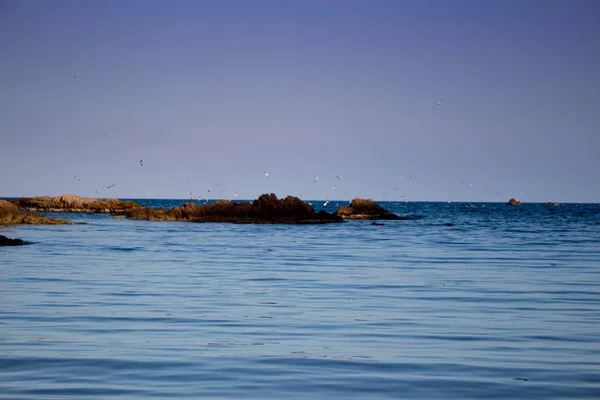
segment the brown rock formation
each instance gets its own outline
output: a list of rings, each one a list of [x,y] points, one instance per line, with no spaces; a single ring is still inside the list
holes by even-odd
[[[18,214],[18,210],[17,206],[16,206],[10,202],[5,200],[0,200],[0,219],[2,219],[9,216]]]
[[[356,220],[391,220],[408,219],[389,212],[370,199],[364,199],[356,198],[351,201],[350,206],[341,206],[336,210],[335,214],[345,219]]]
[[[548,206],[554,206],[558,205],[558,203],[549,201],[550,202],[546,202],[545,205]]]
[[[14,239],[8,238],[2,235],[0,235],[0,246],[17,246],[27,244],[21,239]]]
[[[40,214],[28,213],[20,213],[16,206],[12,203],[4,200],[0,200],[0,225],[36,224],[34,225],[45,224],[72,224],[72,221],[67,221],[57,218],[48,218]]]
[[[509,205],[521,205],[522,203],[514,198],[512,198],[506,203]]]
[[[312,207],[298,198],[290,196],[280,200],[273,194],[264,194],[253,202],[234,202],[222,200],[206,205],[201,205],[193,203],[186,203],[181,207],[174,207],[168,210],[163,208],[138,208],[130,210],[126,215],[132,219],[175,221],[204,222],[260,223],[316,224],[342,222],[342,218],[323,211],[316,214]]]
[[[45,196],[30,198],[21,198],[15,202],[19,209],[29,211],[56,212],[73,212],[96,213],[125,213],[133,209],[142,208],[140,204],[130,201],[124,201],[117,199],[104,199],[88,198],[68,194],[54,197]]]

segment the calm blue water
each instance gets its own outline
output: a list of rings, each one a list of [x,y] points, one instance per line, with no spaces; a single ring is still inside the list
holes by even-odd
[[[533,204],[512,207],[501,204],[380,203],[395,213],[416,217],[407,221],[386,221],[384,226],[373,226],[367,220],[320,226],[204,224],[118,220],[105,215],[57,214],[61,217],[89,223],[71,226],[24,226],[0,229],[0,234],[35,242],[30,246],[0,248],[0,399],[212,399],[485,398],[600,398],[600,204],[546,206]],[[182,202],[152,200],[151,205],[169,207]],[[338,204],[332,201],[326,209],[333,211]]]

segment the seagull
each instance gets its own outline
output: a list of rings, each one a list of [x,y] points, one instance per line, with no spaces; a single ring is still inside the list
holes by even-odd
[[[78,76],[74,75],[73,78],[74,79]]]
[[[143,167],[143,160],[140,159],[139,164],[140,162],[141,167]]]
[[[328,205],[329,201],[329,200],[326,199],[325,204],[324,202],[323,207],[326,207]]]
[[[99,194],[101,192],[98,190],[96,190],[96,193]]]
[[[170,188],[174,188],[174,186],[173,186],[171,181],[170,180],[168,185]]]
[[[437,107],[440,107],[443,101],[444,100],[441,100],[437,102]]]
[[[332,190],[336,190],[336,186],[334,186],[336,185],[332,186]]]
[[[269,173],[268,172],[264,172],[265,177],[268,178],[269,178]]]
[[[109,185],[105,188],[109,189],[115,186],[117,184],[112,184],[110,185]]]
[[[341,175],[336,175],[336,177],[339,181],[340,180],[342,179],[342,175],[340,174]]]
[[[313,182],[314,183],[318,183],[319,182],[319,178],[317,175],[315,179]]]
[[[104,134],[102,135],[108,136],[108,133],[103,130],[100,131]]]
[[[192,192],[188,193],[190,194],[190,199],[193,200],[193,197],[194,193]]]
[[[80,180],[81,179],[76,176],[74,176],[74,179],[79,182]]]

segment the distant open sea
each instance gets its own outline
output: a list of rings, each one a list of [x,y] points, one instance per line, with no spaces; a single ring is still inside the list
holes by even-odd
[[[507,205],[496,203],[405,203],[379,202],[384,208],[412,219],[373,225],[368,220],[326,225],[242,225],[217,223],[154,222],[113,219],[111,215],[51,214],[87,225],[0,227],[0,234],[33,242],[25,247],[0,247],[0,399],[441,399],[492,398],[505,399],[600,399],[600,204],[562,204],[550,207],[540,204]],[[136,200],[145,205],[171,207],[186,202],[182,200]],[[326,208],[328,212],[348,203],[331,201]],[[312,202],[317,211],[324,204]]]

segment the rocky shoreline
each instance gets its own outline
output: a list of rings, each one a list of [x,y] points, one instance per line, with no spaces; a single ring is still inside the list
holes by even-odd
[[[59,218],[49,218],[39,214],[27,212],[21,212],[17,206],[11,202],[4,200],[0,200],[0,226],[5,226],[25,224],[34,225],[43,225],[72,224],[75,222],[63,220]]]
[[[219,200],[210,204],[185,203],[180,207],[174,207],[170,209],[147,207],[135,202],[116,199],[96,199],[66,194],[61,196],[51,197],[45,196],[19,199],[11,202],[3,201],[0,224],[8,225],[24,223],[73,223],[55,218],[47,218],[39,214],[26,213],[31,211],[40,212],[100,213],[116,214],[116,218],[126,218],[136,220],[161,221],[210,222],[225,222],[245,224],[272,224],[276,223],[289,224],[315,224],[340,223],[346,220],[399,220],[407,218],[390,213],[370,199],[353,199],[349,206],[342,206],[332,213],[324,211],[316,212],[311,205],[296,197],[290,196],[280,199],[274,194],[264,194],[252,202],[233,202],[226,200]]]
[[[13,202],[21,211],[56,212],[87,213],[125,213],[135,209],[143,208],[143,206],[133,201],[123,201],[115,198],[111,199],[102,199],[82,197],[69,194],[54,197],[44,196],[29,198],[22,198]]]

